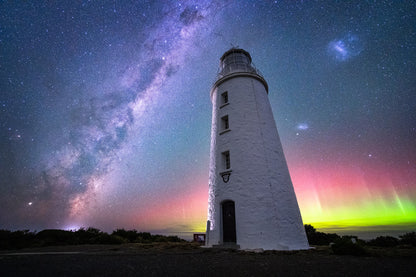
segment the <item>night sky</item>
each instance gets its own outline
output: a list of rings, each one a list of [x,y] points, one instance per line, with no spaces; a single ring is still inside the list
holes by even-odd
[[[324,230],[377,231],[402,232],[416,229],[416,3],[411,1],[118,1],[0,1],[0,229],[23,229],[40,230],[48,228],[74,229],[92,226],[107,231],[122,228],[167,233],[205,231],[207,215],[211,106],[209,92],[216,77],[220,56],[231,47],[240,47],[250,52],[256,67],[261,71],[269,85],[269,97],[304,221]]]

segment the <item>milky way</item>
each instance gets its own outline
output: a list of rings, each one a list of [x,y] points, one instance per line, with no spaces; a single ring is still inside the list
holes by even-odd
[[[406,230],[415,226],[416,210],[416,91],[416,57],[415,6],[410,2],[389,1],[370,3],[359,1],[336,3],[332,1],[273,1],[258,3],[254,1],[151,1],[84,1],[77,3],[2,3],[0,38],[1,115],[0,122],[0,228],[16,229],[73,228],[92,226],[110,231],[115,228],[132,228],[162,232],[203,231],[206,219],[211,108],[209,91],[216,76],[219,57],[232,46],[239,46],[250,52],[256,65],[262,72],[270,87],[269,95],[304,221],[319,226],[350,226],[381,225]]]

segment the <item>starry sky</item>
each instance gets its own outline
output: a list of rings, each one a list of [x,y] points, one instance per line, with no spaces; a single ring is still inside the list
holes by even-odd
[[[201,232],[205,230],[207,215],[211,106],[209,92],[218,71],[219,57],[231,47],[240,47],[250,52],[256,67],[261,71],[269,85],[269,96],[304,222],[325,230],[358,232],[404,232],[416,229],[416,5],[414,1],[116,1],[0,1],[0,228],[41,230],[48,228],[74,229],[91,226],[107,231],[122,228],[165,233]]]

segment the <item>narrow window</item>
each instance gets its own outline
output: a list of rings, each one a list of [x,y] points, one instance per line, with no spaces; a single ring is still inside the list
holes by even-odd
[[[225,169],[230,169],[230,155],[229,151],[225,151],[227,152],[223,152],[222,154],[225,167]]]
[[[226,92],[228,91],[224,92],[221,94],[222,98],[221,96],[222,102],[221,104],[227,104],[228,102],[228,92]]]
[[[229,122],[228,115],[227,115],[221,118],[221,120],[222,130],[226,130],[229,129]]]

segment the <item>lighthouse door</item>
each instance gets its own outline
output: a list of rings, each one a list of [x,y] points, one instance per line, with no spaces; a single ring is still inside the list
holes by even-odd
[[[223,230],[223,243],[236,243],[236,233],[235,212],[235,203],[229,200],[222,203],[222,208]]]

